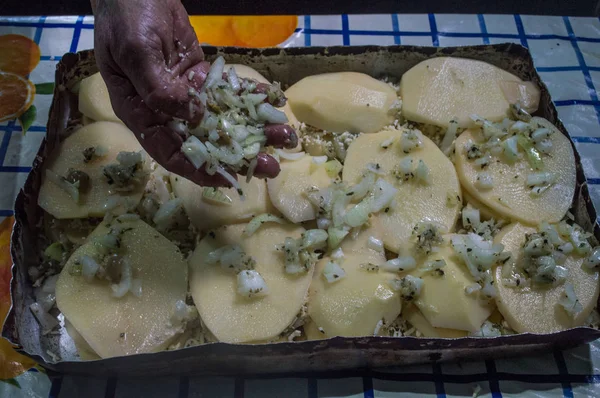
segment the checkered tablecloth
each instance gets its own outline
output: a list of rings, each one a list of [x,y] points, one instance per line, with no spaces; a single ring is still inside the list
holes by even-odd
[[[209,378],[195,377],[139,379],[134,380],[62,377],[48,378],[44,373],[30,371],[17,378],[20,388],[0,383],[0,397],[211,397],[285,397],[296,398],[337,397],[472,396],[474,392],[486,397],[533,396],[569,397],[578,396],[600,397],[600,341],[568,351],[548,353],[542,356],[455,364],[439,364],[383,370],[373,370],[367,373],[349,372],[285,378]],[[546,17],[511,15],[392,15],[300,16],[297,30],[282,46],[369,45],[405,44],[431,46],[450,46],[515,42],[530,48],[536,65],[558,108],[560,116],[578,146],[595,205],[600,206],[600,106],[597,89],[600,85],[600,19],[589,18]],[[54,81],[54,69],[62,54],[93,47],[93,17],[0,18],[0,34],[16,33],[32,38],[41,47],[41,62],[29,77],[34,84]],[[11,215],[14,198],[26,177],[44,134],[51,95],[37,95],[34,103],[38,110],[37,118],[27,134],[23,135],[19,126],[13,122],[0,123],[0,218]]]

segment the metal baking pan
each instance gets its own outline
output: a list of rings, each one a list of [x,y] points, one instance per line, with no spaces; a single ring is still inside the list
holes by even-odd
[[[386,337],[336,338],[318,341],[291,342],[257,345],[242,345],[215,343],[179,350],[85,362],[79,360],[70,337],[62,328],[60,334],[41,336],[38,324],[28,307],[34,301],[32,285],[27,275],[28,266],[37,264],[38,239],[43,212],[37,205],[42,165],[50,152],[80,122],[76,96],[69,90],[82,79],[97,71],[93,51],[87,51],[76,54],[66,54],[57,66],[55,95],[50,112],[47,137],[40,147],[31,172],[15,203],[15,224],[12,237],[13,275],[11,289],[13,305],[1,334],[20,347],[20,351],[36,360],[49,369],[70,374],[139,376],[177,374],[261,374],[313,372],[392,366],[434,362],[504,357],[571,347],[600,337],[600,330],[582,327],[545,335],[523,334],[490,338],[470,338],[448,339],[402,337],[398,338]],[[488,62],[538,85],[541,90],[540,108],[536,114],[549,120],[568,136],[560,121],[547,89],[536,72],[531,55],[524,47],[512,44],[449,48],[437,48],[406,46],[380,47],[373,46],[324,48],[320,47],[252,50],[238,48],[205,48],[207,59],[212,61],[218,53],[224,55],[228,63],[243,63],[256,69],[271,80],[292,84],[308,75],[338,71],[364,72],[375,77],[389,76],[398,78],[411,67],[430,57],[451,56],[470,58]],[[596,214],[590,198],[579,156],[575,150],[577,166],[577,186],[572,209],[576,222],[600,241],[600,229],[596,222]],[[49,351],[58,355],[61,359],[56,363]]]

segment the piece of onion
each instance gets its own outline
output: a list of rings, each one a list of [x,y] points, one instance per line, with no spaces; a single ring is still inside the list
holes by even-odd
[[[367,247],[375,251],[383,253],[384,251],[384,245],[382,240],[378,239],[371,235],[368,239]]]
[[[82,266],[82,276],[87,280],[85,281],[91,282],[100,268],[100,266],[96,260],[89,256],[83,255],[80,259]]]
[[[346,276],[345,271],[335,262],[330,261],[326,265],[323,270],[322,274],[328,283],[333,283],[338,281]]]
[[[477,175],[475,184],[478,189],[485,190],[493,189],[494,185],[493,179],[490,173],[486,172],[482,172]]]
[[[332,227],[328,228],[328,246],[330,250],[331,250],[338,247],[343,240],[348,234],[349,232],[348,230],[344,228],[339,228]]]
[[[284,151],[280,149],[275,149],[275,152],[283,159],[293,161],[299,160],[305,156],[305,152],[299,152],[293,153]]]
[[[232,66],[228,69],[227,73],[227,77],[232,89],[234,92],[238,92],[241,88],[240,82],[234,67]]]
[[[317,248],[323,246],[328,239],[328,233],[321,229],[313,229],[305,231],[302,235],[301,249],[312,249]]]
[[[458,126],[458,122],[455,120],[451,120],[446,130],[446,132],[442,141],[440,144],[440,150],[446,154],[451,147],[457,136]]]
[[[579,301],[576,295],[573,285],[570,283],[566,283],[564,287],[564,292],[560,299],[559,298],[559,303],[564,310],[572,317],[574,317],[583,310],[583,306]]]
[[[224,57],[220,56],[215,59],[210,68],[203,86],[202,87],[202,92],[212,87],[220,80],[222,80],[222,77],[225,64]]]
[[[112,284],[111,287],[114,297],[120,298],[124,296],[129,292],[131,288],[132,276],[132,271],[130,263],[126,257],[122,257],[120,262],[121,264],[121,278],[119,284]]]
[[[237,293],[244,297],[250,298],[266,296],[269,292],[269,290],[266,283],[262,277],[257,271],[253,270],[244,270],[239,272],[237,276]]]
[[[288,119],[285,113],[275,108],[269,103],[262,103],[256,107],[256,111],[258,118],[266,122],[276,124],[281,124],[288,123]]]
[[[282,224],[284,224],[287,222],[281,218],[269,213],[264,213],[257,216],[252,219],[247,225],[243,232],[243,236],[248,237],[254,234],[264,223],[271,222]]]
[[[391,272],[401,272],[408,271],[412,270],[416,268],[416,262],[413,256],[399,256],[398,258],[392,259],[387,261],[381,266],[383,270]]]
[[[59,325],[59,321],[54,317],[48,313],[44,311],[41,305],[37,302],[30,305],[30,309],[39,323],[41,328],[42,334],[45,335],[52,331],[53,329]]]
[[[209,154],[205,144],[200,141],[196,136],[190,135],[186,141],[183,144],[181,149],[187,159],[193,164],[195,168],[199,168],[211,157]]]
[[[208,187],[204,187],[202,193],[202,200],[208,203],[220,205],[224,205],[229,206],[232,204],[232,199],[226,194],[218,188]]]
[[[587,269],[594,270],[599,268],[600,266],[600,247],[595,247],[592,252],[586,259],[583,264]]]
[[[394,186],[385,180],[380,178],[376,182],[372,189],[373,195],[373,200],[370,201],[370,210],[375,213],[379,212],[387,207],[391,204],[395,197],[398,191]]]

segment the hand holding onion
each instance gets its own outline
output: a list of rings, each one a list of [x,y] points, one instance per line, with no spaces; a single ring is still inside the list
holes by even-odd
[[[190,131],[201,123],[207,110],[205,102],[191,93],[201,93],[210,70],[184,7],[179,0],[92,0],[96,20],[95,39],[95,50],[98,66],[107,86],[115,113],[134,133],[148,154],[166,169],[205,186],[232,186],[231,178],[218,173],[208,173],[205,167],[198,168],[182,153],[182,146]],[[274,118],[267,119],[263,130],[267,145],[282,148],[294,148],[297,144],[297,136],[291,127]],[[262,178],[274,178],[280,171],[278,161],[262,151],[255,158],[253,175]],[[285,103],[285,96],[268,96],[263,102],[269,105],[280,106]],[[267,93],[270,88],[258,82],[251,94]],[[245,173],[247,166],[235,167],[226,167],[227,171]]]

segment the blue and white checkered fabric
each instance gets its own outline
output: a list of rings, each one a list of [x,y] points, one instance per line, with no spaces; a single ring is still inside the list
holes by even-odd
[[[56,377],[50,382],[43,373],[29,372],[19,378],[21,390],[7,384],[0,384],[0,396],[23,397],[211,397],[288,397],[293,398],[434,396],[438,397],[469,396],[480,389],[479,396],[493,397],[512,396],[549,396],[553,397],[600,396],[600,342],[595,342],[569,351],[549,353],[542,356],[458,364],[437,364],[363,373],[347,372],[285,378],[161,378],[149,380],[138,380]],[[295,34],[282,46],[375,45],[403,44],[432,46],[450,46],[514,42],[530,47],[535,63],[559,110],[559,114],[577,145],[596,206],[600,206],[600,105],[596,87],[600,86],[600,20],[595,18],[548,17],[510,15],[391,15],[301,16]],[[63,53],[93,48],[93,18],[89,17],[0,18],[0,34],[15,33],[30,37],[41,46],[41,62],[29,77],[35,84],[54,80],[54,68]],[[50,96],[38,95],[35,100],[38,118],[26,136],[15,123],[0,123],[0,218],[11,215],[14,198],[25,179],[45,132]]]

